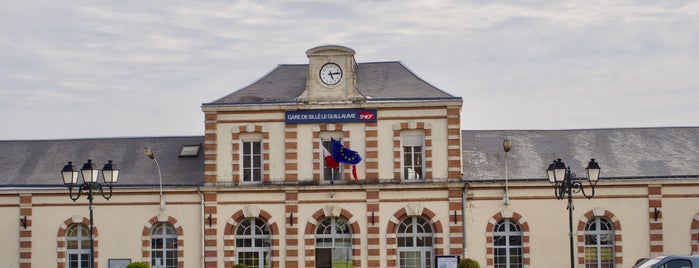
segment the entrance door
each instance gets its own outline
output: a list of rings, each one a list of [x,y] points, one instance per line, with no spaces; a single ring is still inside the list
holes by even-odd
[[[316,268],[332,268],[332,249],[330,248],[316,248],[316,254],[315,258]]]

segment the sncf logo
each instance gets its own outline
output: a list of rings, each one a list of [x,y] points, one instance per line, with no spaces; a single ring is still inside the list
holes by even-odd
[[[371,112],[367,111],[363,111],[359,113],[359,120],[374,120],[375,115]]]

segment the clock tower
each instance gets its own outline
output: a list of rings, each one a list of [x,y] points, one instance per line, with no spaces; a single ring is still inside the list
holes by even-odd
[[[306,53],[309,60],[307,80],[305,89],[298,99],[299,101],[311,104],[334,103],[351,103],[364,101],[365,97],[360,94],[357,89],[356,75],[357,65],[354,57],[355,51],[346,47],[334,45],[326,45],[309,49]]]

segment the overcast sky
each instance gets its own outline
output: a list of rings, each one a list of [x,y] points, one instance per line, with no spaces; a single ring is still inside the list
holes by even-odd
[[[307,64],[305,51],[318,45],[337,44],[355,49],[357,62],[400,61],[424,80],[449,93],[463,97],[462,128],[472,130],[507,129],[565,129],[682,126],[699,126],[699,1],[497,1],[261,1],[22,1],[0,0],[0,140],[21,139],[203,135],[203,115],[200,104],[213,101],[250,84],[280,64]]]

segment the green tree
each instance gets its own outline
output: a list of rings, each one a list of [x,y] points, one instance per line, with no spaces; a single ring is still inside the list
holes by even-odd
[[[145,262],[133,262],[135,263],[130,263],[130,264],[125,267],[127,268],[149,268],[149,264]]]
[[[480,268],[480,266],[478,262],[474,260],[469,258],[461,259],[457,266],[457,268]]]

